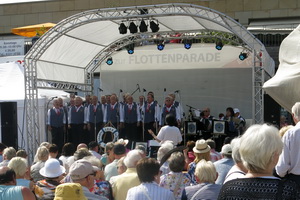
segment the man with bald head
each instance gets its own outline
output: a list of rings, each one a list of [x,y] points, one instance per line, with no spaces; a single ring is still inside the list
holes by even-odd
[[[0,167],[0,199],[7,200],[35,200],[34,194],[31,192],[29,188],[21,186],[16,186],[16,175],[14,171],[8,167]]]

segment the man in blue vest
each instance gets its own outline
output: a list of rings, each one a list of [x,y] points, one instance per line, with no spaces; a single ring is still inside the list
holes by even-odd
[[[54,99],[53,102],[53,108],[52,108],[48,110],[47,119],[48,130],[51,131],[52,141],[52,143],[57,145],[60,152],[62,149],[62,147],[64,143],[64,125],[66,122],[64,115],[64,111],[60,106],[59,101],[58,99]]]
[[[160,124],[158,125],[163,126],[166,124],[165,121],[166,115],[170,114],[174,116],[176,118],[177,124],[177,125],[180,124],[180,116],[179,111],[177,106],[176,108],[174,104],[173,103],[173,98],[171,96],[167,96],[166,98],[165,96],[165,103],[162,109],[161,113]]]
[[[126,137],[129,141],[129,144],[128,142],[127,146],[129,149],[134,149],[135,147],[135,143],[138,139],[138,128],[140,125],[141,118],[140,117],[140,113],[138,105],[134,102],[133,103],[133,98],[131,95],[127,95],[126,100],[126,102],[128,103],[124,104],[121,118],[120,117],[120,122],[125,124],[124,128],[125,132],[125,139]]]
[[[87,108],[86,122],[88,131],[88,140],[89,142],[94,141],[96,141],[96,138],[97,134],[103,126],[103,120],[105,116],[105,112],[104,114],[102,110],[102,105],[98,103],[98,97],[96,96],[92,96],[91,101],[91,103]]]
[[[69,110],[69,120],[68,118],[69,123],[68,128],[71,129],[71,133],[70,137],[71,142],[76,146],[86,140],[83,138],[85,137],[84,132],[85,128],[86,130],[86,125],[84,124],[85,116],[85,109],[83,105],[82,104],[82,100],[80,97],[76,97],[75,100],[75,106],[72,106]]]
[[[154,101],[154,94],[149,92],[147,96],[147,102],[145,102],[145,103],[142,110],[143,116],[144,130],[143,141],[147,142],[147,141],[152,139],[151,135],[147,132],[150,128],[155,134],[157,126],[160,119],[160,114],[158,102]]]

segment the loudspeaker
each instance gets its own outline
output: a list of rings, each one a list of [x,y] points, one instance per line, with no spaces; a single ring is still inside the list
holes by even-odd
[[[279,127],[280,127],[280,115],[281,107],[276,101],[272,99],[269,95],[265,94],[264,97],[264,122],[270,123]]]
[[[191,134],[195,135],[197,132],[197,123],[196,122],[192,122],[188,121],[190,122],[186,122],[186,132],[187,134]]]
[[[18,138],[17,119],[17,102],[2,102],[0,103],[1,121],[1,139],[4,144],[10,147],[14,147],[17,151],[18,149]]]

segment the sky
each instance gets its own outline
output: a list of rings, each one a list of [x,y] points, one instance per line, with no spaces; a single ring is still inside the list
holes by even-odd
[[[9,4],[20,3],[33,2],[44,1],[48,1],[46,0],[0,0],[0,5],[3,4]]]

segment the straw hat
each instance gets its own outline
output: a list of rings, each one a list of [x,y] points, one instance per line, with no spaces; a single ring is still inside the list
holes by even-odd
[[[197,153],[204,153],[209,152],[211,148],[210,147],[204,139],[200,139],[202,140],[197,140],[194,148],[193,149],[194,152]]]

